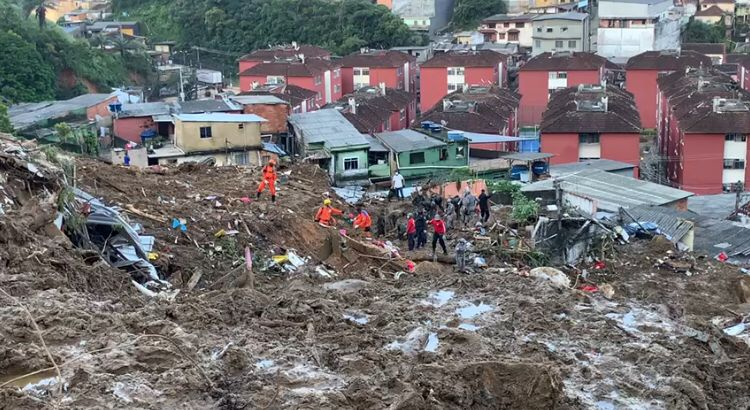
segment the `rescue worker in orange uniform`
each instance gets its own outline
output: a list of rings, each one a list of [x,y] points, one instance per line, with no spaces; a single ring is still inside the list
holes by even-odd
[[[358,214],[354,220],[353,225],[354,229],[362,229],[362,230],[367,238],[370,238],[370,234],[372,222],[372,220],[368,212],[358,206],[357,210]]]
[[[261,194],[265,189],[268,184],[271,195],[272,202],[276,203],[275,202],[276,194],[276,189],[275,185],[277,177],[277,174],[275,168],[276,163],[274,159],[271,159],[266,166],[264,166],[262,170],[262,174],[263,178],[259,185],[257,192],[256,199],[259,199]]]
[[[335,226],[336,222],[332,215],[343,215],[342,211],[333,207],[331,199],[325,199],[322,207],[318,211],[315,217],[315,221],[323,225],[331,226]]]

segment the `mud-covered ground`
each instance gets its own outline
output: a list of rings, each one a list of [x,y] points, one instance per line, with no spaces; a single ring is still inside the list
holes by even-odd
[[[281,186],[277,206],[271,206],[267,196],[258,203],[238,200],[254,192],[256,173],[235,168],[183,169],[162,174],[138,172],[82,160],[78,168],[78,186],[110,203],[124,207],[128,204],[151,217],[130,215],[157,239],[158,265],[181,292],[174,301],[149,298],[137,292],[125,274],[100,262],[97,256],[77,250],[44,221],[54,219],[53,205],[31,202],[0,217],[0,288],[9,295],[0,294],[0,384],[25,376],[0,388],[0,408],[381,408],[404,409],[465,408],[563,409],[594,408],[745,409],[750,401],[750,352],[742,338],[728,336],[720,330],[738,322],[750,309],[741,304],[737,293],[738,269],[703,259],[683,258],[658,241],[619,246],[604,270],[587,269],[587,282],[612,285],[614,296],[560,288],[525,275],[528,269],[491,260],[491,267],[468,274],[457,274],[450,265],[431,262],[418,263],[415,273],[394,275],[395,268],[374,257],[347,251],[344,257],[320,260],[320,249],[330,232],[311,221],[327,187],[322,176],[311,168],[295,168]],[[263,269],[267,257],[290,249],[310,259],[294,273]],[[245,245],[256,254],[254,290],[237,273]],[[690,262],[689,275],[662,266],[671,255]],[[187,219],[187,234],[179,234],[168,226],[173,217]],[[324,262],[335,277],[326,278],[314,272]],[[201,279],[191,292],[184,286],[200,270]],[[239,231],[233,236],[214,237],[219,229]],[[45,349],[33,325],[39,326]],[[58,368],[65,383],[56,382]]]

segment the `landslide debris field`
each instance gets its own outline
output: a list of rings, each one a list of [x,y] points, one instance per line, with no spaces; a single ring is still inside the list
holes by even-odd
[[[76,187],[124,211],[132,223],[142,224],[142,234],[155,236],[151,261],[172,288],[148,297],[130,281],[138,274],[110,266],[94,251],[78,248],[53,224],[66,189],[54,167],[37,158],[33,170],[22,155],[0,153],[0,183],[4,200],[0,226],[0,408],[311,408],[380,408],[403,409],[466,408],[560,409],[599,408],[743,409],[750,403],[750,352],[743,333],[731,337],[721,330],[741,322],[750,311],[740,300],[738,268],[679,253],[659,239],[618,245],[602,270],[587,268],[587,282],[615,292],[587,292],[576,289],[584,282],[572,269],[564,268],[573,287],[556,287],[553,282],[527,276],[531,267],[500,252],[482,251],[489,266],[458,274],[450,263],[417,262],[415,272],[406,272],[402,261],[389,261],[387,252],[356,239],[347,239],[311,220],[328,187],[322,172],[306,165],[284,169],[276,206],[265,195],[259,202],[240,199],[253,197],[258,175],[250,169],[183,166],[160,173],[139,171],[77,159]],[[246,273],[245,247],[252,253],[253,275]],[[461,235],[471,239],[471,232],[457,231],[449,234],[449,246]],[[401,252],[403,257],[423,261],[425,253]],[[186,228],[171,228],[174,217]],[[372,204],[373,213],[386,204]]]

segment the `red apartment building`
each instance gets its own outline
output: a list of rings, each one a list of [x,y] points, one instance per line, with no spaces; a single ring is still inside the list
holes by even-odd
[[[492,140],[492,136],[505,137],[518,135],[517,119],[520,96],[516,93],[508,89],[496,87],[472,86],[463,91],[457,91],[450,94],[429,111],[423,113],[418,122],[429,121],[444,125],[446,129],[486,135],[488,140]],[[470,155],[475,157],[488,158],[497,158],[500,153],[517,151],[517,142],[471,142],[470,147]],[[481,137],[477,136],[473,139],[476,141]]]
[[[599,85],[580,85],[553,92],[542,120],[540,128],[541,136],[541,152],[554,154],[550,161],[551,164],[562,164],[594,159],[606,159],[628,163],[636,166],[636,177],[640,159],[640,145],[641,123],[633,95],[616,87],[610,87]]]
[[[748,156],[747,136],[750,132],[750,92],[740,88],[727,76],[709,68],[699,68],[676,72],[658,80],[659,98],[658,104],[660,111],[657,125],[659,132],[659,146],[666,170],[666,176],[672,185],[699,195],[715,194],[730,190],[736,182],[750,183],[746,163]]]
[[[416,94],[399,89],[387,88],[382,83],[380,87],[365,87],[345,96],[331,107],[338,108],[351,123],[362,133],[376,133],[390,131],[396,131],[409,128],[413,125],[416,119]]]
[[[342,77],[342,87],[345,94],[351,93],[360,88],[369,86],[378,87],[384,82],[386,87],[411,92],[415,90],[417,73],[416,58],[400,51],[388,50],[373,50],[363,49],[360,53],[352,54],[340,60]]]
[[[441,101],[443,97],[453,92],[462,90],[465,86],[482,85],[486,86],[497,85],[503,86],[507,85],[507,70],[510,59],[507,55],[487,50],[478,51],[454,51],[443,53],[439,53],[421,65],[420,70],[420,91],[421,95],[420,104],[421,111],[427,111]]]
[[[520,125],[536,125],[540,123],[551,93],[555,90],[583,84],[599,84],[607,80],[611,69],[617,69],[617,66],[602,57],[592,53],[582,52],[545,52],[531,59],[523,65],[519,71],[519,91],[521,95],[520,118]]]
[[[663,50],[665,51],[648,51],[631,57],[626,64],[626,89],[634,95],[637,108],[644,128],[655,128],[657,119],[657,79],[678,70],[683,70],[688,67],[696,67],[703,66],[708,67],[712,66],[711,58],[702,54],[692,51]]]
[[[267,63],[263,62],[245,70],[240,73],[240,91],[249,91],[262,85],[271,84],[287,84],[301,87],[317,93],[316,104],[323,105],[340,99],[342,95],[342,85],[341,70],[339,65],[328,60],[315,58],[309,59],[304,56],[300,58],[291,58],[287,60]]]
[[[268,63],[283,60],[295,59],[303,56],[308,59],[313,58],[329,60],[332,54],[327,50],[317,46],[305,45],[298,46],[295,42],[290,45],[281,45],[272,47],[265,49],[256,50],[239,58],[239,71],[240,73],[261,63]]]

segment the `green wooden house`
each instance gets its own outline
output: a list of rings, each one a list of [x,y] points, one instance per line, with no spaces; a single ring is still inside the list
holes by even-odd
[[[441,134],[429,134],[414,130],[407,129],[403,130],[375,134],[375,138],[389,150],[388,162],[391,173],[398,169],[406,179],[416,179],[449,174],[457,169],[467,169],[469,165],[469,153],[468,140],[450,141],[443,139]]]

